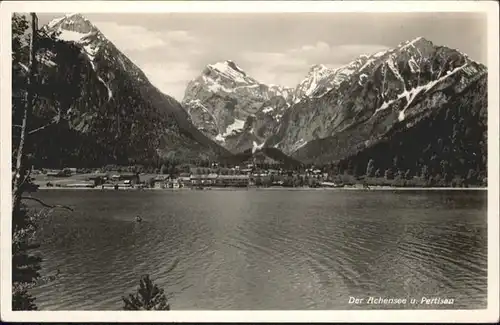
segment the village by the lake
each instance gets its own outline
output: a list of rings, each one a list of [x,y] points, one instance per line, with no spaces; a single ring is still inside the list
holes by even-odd
[[[34,186],[41,189],[62,188],[81,188],[112,189],[116,190],[123,189],[193,189],[216,188],[281,187],[306,187],[310,188],[356,186],[355,182],[344,182],[341,177],[334,179],[327,173],[317,168],[312,168],[301,170],[287,170],[279,167],[266,169],[256,168],[252,165],[229,167],[220,167],[215,163],[210,167],[200,167],[185,165],[182,170],[177,169],[173,172],[148,173],[133,171],[135,167],[114,167],[90,170],[73,168],[33,170],[31,174]]]
[[[374,175],[353,175],[346,171],[340,174],[331,172],[328,167],[302,166],[290,168],[278,163],[272,164],[263,164],[253,161],[241,165],[231,166],[221,166],[217,163],[210,163],[200,166],[185,164],[169,167],[163,165],[157,169],[146,169],[142,166],[118,166],[112,165],[94,169],[85,168],[41,169],[31,169],[31,189],[90,189],[113,190],[136,189],[140,190],[149,189],[182,189],[261,188],[304,188],[318,189],[322,188],[351,189],[393,189],[397,188],[418,189],[432,188],[459,189],[467,188],[472,189],[487,189],[481,184],[486,184],[487,179],[471,181],[467,179],[456,178],[450,181],[437,176],[420,175],[418,176],[387,172],[383,175],[377,170]]]

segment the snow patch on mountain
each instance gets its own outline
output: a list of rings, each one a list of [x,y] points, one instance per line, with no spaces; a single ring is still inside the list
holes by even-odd
[[[411,47],[415,48],[415,44],[420,41],[423,40],[425,41],[426,40],[422,37],[418,37],[412,40],[403,42],[402,44],[398,45],[398,48],[401,50],[405,49],[409,47]]]
[[[217,93],[221,91],[228,93],[234,92],[233,91],[233,89],[230,89],[224,86],[219,83],[213,81],[208,78],[205,78],[205,76],[203,76],[207,83],[208,90],[213,93]]]
[[[264,113],[268,113],[273,111],[274,109],[274,107],[270,106],[265,108],[261,111]]]
[[[301,139],[293,144],[291,148],[292,152],[296,151],[307,144],[309,142],[305,141],[302,137]]]
[[[408,64],[412,73],[415,73],[420,71],[419,65],[417,63],[414,58],[415,57],[411,57],[408,62]]]
[[[240,119],[235,119],[233,123],[227,126],[225,132],[222,134],[219,133],[215,138],[217,140],[223,142],[225,142],[226,138],[231,135],[244,129],[245,121]]]
[[[403,78],[395,65],[394,59],[396,59],[392,56],[386,61],[388,66],[392,72],[396,77],[398,79],[402,82],[403,86],[405,85],[405,82]]]
[[[400,111],[401,112],[404,120],[404,112],[411,104],[416,97],[420,92],[427,92],[439,83],[450,76],[463,69],[467,67],[467,63],[463,65],[458,67],[450,71],[443,76],[435,80],[429,82],[423,85],[418,86],[409,90],[406,89],[395,98],[383,103],[379,108],[375,110],[374,115],[380,111],[387,109],[391,104],[403,98],[406,98],[407,102],[406,106]]]
[[[405,117],[405,115],[404,110],[403,110],[399,112],[398,119],[400,122],[404,121]]]
[[[370,60],[367,60],[365,64],[360,68],[359,67],[359,71],[361,71],[367,67],[376,60],[372,59],[368,59]]]
[[[257,142],[255,141],[253,141],[252,146],[252,154],[254,154],[258,151],[262,149],[265,143],[266,142],[260,143],[262,144],[257,144]]]
[[[382,56],[388,51],[381,51],[376,53],[372,56],[376,58],[377,58]]]
[[[361,86],[363,86],[366,82],[368,78],[369,77],[365,74],[361,74],[359,78],[358,83]]]
[[[224,135],[226,136],[230,135],[235,131],[239,131],[243,129],[245,124],[245,121],[240,119],[235,119],[234,122],[227,127],[225,132]]]
[[[108,84],[99,76],[97,76],[98,80],[107,88],[108,94],[108,101],[112,99],[112,92]]]
[[[60,39],[66,41],[80,42],[83,39],[91,34],[92,33],[82,33],[74,31],[69,30],[65,30],[63,29],[58,37]]]
[[[224,62],[218,62],[214,64],[208,65],[208,67],[215,70],[219,72],[219,74],[237,83],[249,84],[250,82],[245,78],[246,76],[245,72],[240,68],[233,62],[228,60]]]

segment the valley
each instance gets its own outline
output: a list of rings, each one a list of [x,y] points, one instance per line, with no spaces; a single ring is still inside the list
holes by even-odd
[[[315,166],[333,174],[346,174],[358,177],[368,175],[367,166],[371,163],[379,174],[436,177],[450,183],[454,179],[476,179],[481,185],[486,178],[487,139],[487,68],[457,50],[437,45],[422,37],[400,43],[397,47],[373,54],[362,54],[347,65],[333,69],[319,63],[310,67],[308,74],[294,87],[264,84],[249,75],[235,61],[229,60],[208,64],[198,76],[187,83],[183,100],[179,102],[154,86],[139,67],[126,56],[94,25],[81,14],[71,14],[53,20],[42,28],[43,44],[39,50],[39,74],[43,77],[32,129],[40,129],[40,135],[33,144],[33,165],[37,168],[99,168],[107,165],[130,166],[145,166],[154,172],[163,164],[189,164],[196,166],[217,163],[231,167],[252,162],[258,165],[257,153],[265,151],[273,156],[274,164],[286,169],[302,169]],[[20,117],[16,107],[22,107],[27,54],[21,42],[14,50],[17,54],[13,66],[13,133],[15,138]],[[56,124],[47,128],[42,126],[55,119]],[[57,91],[64,84],[65,92]]]

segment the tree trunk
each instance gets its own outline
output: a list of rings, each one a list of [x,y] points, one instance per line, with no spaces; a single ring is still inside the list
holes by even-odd
[[[29,76],[27,80],[27,90],[25,94],[25,103],[19,143],[17,153],[15,171],[12,194],[12,202],[13,216],[15,216],[15,212],[19,210],[22,192],[22,186],[25,181],[28,166],[26,166],[26,149],[28,145],[28,124],[30,121],[33,110],[35,98],[34,89],[36,85],[36,74],[37,68],[36,51],[38,24],[38,19],[36,13],[31,13],[31,23],[32,31],[30,41],[29,67],[30,66]]]

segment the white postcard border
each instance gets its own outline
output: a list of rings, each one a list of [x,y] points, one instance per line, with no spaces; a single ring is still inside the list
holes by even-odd
[[[1,297],[0,304],[2,321],[47,322],[85,321],[90,322],[102,321],[179,322],[331,322],[337,321],[355,322],[498,322],[499,308],[499,206],[498,200],[499,172],[499,110],[499,42],[498,2],[494,1],[294,1],[230,1],[34,1],[0,2],[1,14],[0,18],[1,36],[0,52],[1,56],[1,110],[0,145],[1,171],[0,175],[1,229]],[[79,12],[84,13],[111,12],[115,13],[186,12],[214,13],[229,12],[284,12],[289,13],[312,12],[484,12],[488,18],[488,210],[488,308],[483,310],[421,310],[285,311],[169,311],[165,312],[115,311],[25,311],[15,312],[11,311],[11,161],[11,45],[11,16],[12,12]]]

